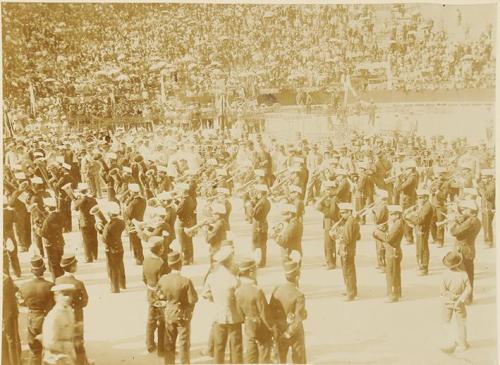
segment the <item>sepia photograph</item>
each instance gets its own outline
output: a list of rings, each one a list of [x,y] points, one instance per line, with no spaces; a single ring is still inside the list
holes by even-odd
[[[497,2],[358,3],[346,0],[342,3],[204,2],[1,2],[2,61],[3,205],[2,365],[317,364],[350,365],[498,365],[496,213],[496,63]]]

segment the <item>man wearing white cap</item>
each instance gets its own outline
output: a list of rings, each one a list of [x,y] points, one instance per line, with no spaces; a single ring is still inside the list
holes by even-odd
[[[304,213],[305,213],[305,207],[304,202],[301,196],[302,192],[302,190],[299,186],[295,185],[291,185],[289,188],[289,194],[288,203],[294,205],[296,208],[296,218],[302,222]]]
[[[325,263],[328,270],[335,269],[336,267],[336,241],[328,234],[333,224],[340,219],[337,203],[337,198],[334,193],[335,183],[332,181],[328,180],[323,183],[323,189],[325,190],[322,197],[315,203],[315,208],[323,214],[324,247]]]
[[[347,203],[351,202],[352,198],[350,183],[347,176],[347,170],[340,168],[335,170],[336,179],[335,180],[336,185],[334,189],[334,195],[336,196],[339,203],[343,203],[343,202]]]
[[[222,241],[226,239],[227,226],[224,217],[224,215],[226,212],[224,205],[220,203],[214,203],[211,208],[213,217],[209,224],[205,225],[204,228],[205,239],[209,247],[209,255],[211,263],[214,261],[213,256],[219,249]]]
[[[429,245],[428,241],[429,239],[431,222],[433,214],[433,208],[429,201],[429,191],[426,189],[417,189],[417,202],[413,208],[405,213],[405,220],[414,226],[414,233],[416,241],[416,247],[417,263],[420,275],[428,275],[429,255]]]
[[[418,184],[418,175],[416,171],[416,164],[415,160],[406,160],[403,165],[404,169],[404,174],[400,176],[398,180],[394,183],[394,187],[393,191],[394,195],[393,204],[400,204],[403,210],[404,211],[414,205],[417,199],[416,191]],[[405,223],[405,237],[408,244],[414,244],[413,229],[409,225]]]
[[[493,230],[493,219],[495,211],[495,190],[494,169],[483,169],[481,172],[481,178],[477,185],[478,192],[481,198],[481,220],[483,229],[485,246],[492,247],[494,243]]]
[[[131,193],[131,197],[124,212],[124,218],[129,228],[131,227],[131,223],[133,219],[143,223],[146,206],[146,200],[141,196],[140,192],[140,188],[138,184],[129,184],[129,188]],[[133,252],[135,260],[137,265],[141,265],[144,259],[142,243],[140,238],[137,232],[132,228],[129,232],[129,238],[130,242]]]
[[[231,194],[229,189],[224,187],[218,187],[217,189],[217,193],[220,194],[218,198],[215,201],[224,205],[225,209],[225,213],[223,216],[226,222],[227,230],[230,230],[230,215],[232,211],[232,205],[229,198]]]
[[[97,232],[95,226],[96,221],[94,215],[90,214],[90,210],[97,205],[96,199],[89,193],[89,189],[87,183],[79,183],[78,188],[81,195],[74,203],[75,210],[80,212],[79,217],[79,226],[82,237],[85,257],[85,262],[92,262],[97,259],[98,253],[98,249]]]
[[[228,246],[224,246],[214,255],[214,259],[218,264],[214,271],[209,274],[206,280],[204,290],[202,296],[215,304],[215,316],[213,329],[214,345],[214,363],[221,364],[225,362],[225,352],[226,344],[229,338],[231,363],[242,364],[242,327],[243,317],[236,305],[235,291],[239,284],[238,278],[231,272],[230,267],[233,255],[233,250]]]
[[[455,237],[455,245],[458,252],[460,252],[463,258],[463,264],[472,288],[474,284],[474,270],[475,248],[475,240],[481,228],[481,223],[477,217],[477,206],[475,201],[471,200],[463,200],[458,202],[459,215],[451,225],[450,228],[450,233]],[[466,304],[471,304],[473,299],[472,290],[470,296],[466,299]]]
[[[108,276],[110,280],[111,288],[111,293],[119,293],[120,289],[125,289],[126,285],[125,273],[123,259],[123,246],[121,237],[122,233],[125,228],[125,222],[119,216],[120,212],[120,208],[118,204],[114,202],[107,202],[107,211],[110,219],[104,227],[102,237],[106,252],[106,260],[108,272]]]
[[[65,244],[63,234],[63,219],[56,206],[56,202],[54,198],[45,198],[44,202],[49,213],[42,224],[41,234],[47,255],[49,269],[51,272],[54,280],[64,273],[60,265],[61,258],[63,254]]]
[[[75,318],[71,305],[73,292],[76,288],[71,284],[61,284],[51,287],[54,293],[55,305],[47,315],[44,321],[42,329],[43,358],[44,364],[59,364],[72,365],[76,364],[76,357],[74,341]]]
[[[268,228],[268,224],[267,217],[271,208],[271,203],[267,197],[268,187],[264,184],[256,184],[256,194],[255,199],[251,200],[251,208],[250,215],[252,218],[252,243],[254,251],[259,248],[262,254],[260,263],[257,263],[259,267],[265,267],[267,260],[267,250]]]
[[[360,238],[360,233],[359,224],[356,219],[352,216],[352,203],[339,203],[340,217],[340,221],[336,224],[335,228],[331,230],[330,234],[338,241],[338,252],[341,259],[344,280],[346,288],[346,301],[353,301],[357,295],[357,284],[355,264],[356,243]]]
[[[402,210],[399,205],[388,205],[388,214],[389,214],[387,222],[384,226],[387,229],[379,229],[374,232],[374,237],[382,242],[385,246],[385,268],[387,287],[387,302],[395,302],[399,300],[402,294],[401,287],[401,268],[402,252],[400,247],[404,232],[403,223],[401,218]]]

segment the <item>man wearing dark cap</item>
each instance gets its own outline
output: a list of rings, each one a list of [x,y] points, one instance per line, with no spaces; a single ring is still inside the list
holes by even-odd
[[[300,267],[298,263],[293,261],[287,261],[284,266],[286,283],[280,285],[275,288],[272,294],[269,305],[270,311],[275,324],[274,331],[274,338],[277,344],[280,363],[286,363],[289,349],[291,349],[293,363],[299,364],[303,364],[307,363],[305,345],[305,338],[303,324],[303,320],[307,319],[307,312],[305,308],[305,299],[304,294],[298,289],[298,282],[300,275]]]
[[[21,365],[21,343],[19,335],[18,320],[19,315],[18,306],[16,295],[19,290],[10,276],[4,273],[3,276],[3,292],[2,329],[2,364],[17,365]]]
[[[120,293],[120,288],[125,289],[126,283],[123,259],[124,253],[122,239],[121,240],[122,233],[125,228],[125,223],[119,216],[120,208],[118,204],[114,202],[108,202],[108,212],[110,219],[108,223],[104,226],[102,237],[103,242],[105,246],[107,263],[108,274],[111,284],[111,291],[114,293]]]
[[[143,264],[143,282],[147,285],[148,316],[146,330],[146,344],[148,352],[153,352],[156,347],[154,337],[156,329],[158,328],[158,354],[163,353],[164,347],[164,332],[163,313],[157,302],[157,284],[160,277],[170,271],[167,263],[162,258],[164,248],[163,241],[163,237],[159,236],[152,236],[148,242],[149,253],[145,257]]]
[[[90,214],[90,209],[97,205],[97,201],[89,192],[87,184],[79,184],[79,191],[81,195],[74,203],[75,210],[79,211],[79,225],[83,241],[83,245],[86,262],[93,262],[93,260],[97,260],[98,252],[97,232],[95,226],[96,221],[94,215]]]
[[[246,351],[245,355],[246,359],[245,363],[271,363],[272,332],[272,324],[269,307],[264,292],[256,283],[256,265],[254,259],[245,259],[239,265],[239,269],[240,285],[235,293],[237,306],[243,315],[246,338]]]
[[[69,284],[73,285],[75,289],[71,291],[72,298],[71,305],[74,311],[75,325],[74,339],[75,343],[76,361],[76,365],[89,365],[84,344],[84,319],[83,308],[87,306],[88,302],[88,296],[85,285],[82,281],[78,280],[74,275],[77,270],[77,260],[74,254],[66,254],[62,256],[61,265],[64,271],[64,275],[56,278],[55,284]]]
[[[63,220],[63,224],[64,232],[71,232],[72,230],[71,199],[63,188],[66,185],[70,183],[73,184],[73,180],[70,174],[71,167],[69,164],[63,163],[62,174],[59,178],[55,186],[56,187],[57,201],[57,206]]]
[[[54,279],[62,275],[64,272],[60,266],[61,258],[63,254],[65,244],[63,235],[64,221],[60,212],[56,207],[56,202],[54,198],[47,198],[43,200],[49,212],[48,216],[45,219],[42,226],[41,234],[46,251],[49,267],[50,270]]]
[[[167,259],[168,265],[171,271],[159,279],[157,287],[159,299],[165,303],[164,311],[165,319],[165,339],[164,364],[175,364],[175,357],[177,337],[179,337],[179,345],[180,363],[185,364],[190,364],[190,324],[195,305],[198,299],[197,293],[191,280],[181,274],[182,262],[182,258],[180,253],[176,251],[172,251],[168,255]]]
[[[30,351],[29,365],[41,365],[42,361],[42,344],[36,337],[41,334],[44,319],[48,312],[54,305],[54,298],[51,289],[54,284],[44,279],[43,275],[45,271],[45,266],[42,256],[36,255],[31,258],[31,271],[35,277],[30,279],[23,285],[19,289],[19,299],[20,305],[28,307],[28,339],[27,339]]]
[[[324,193],[315,204],[315,208],[323,214],[324,247],[325,263],[328,270],[335,269],[336,267],[336,241],[330,236],[329,232],[333,224],[339,220],[339,212],[337,204],[338,203],[334,188],[335,188],[334,181],[325,181],[323,185]]]
[[[131,200],[128,203],[124,213],[124,217],[130,227],[130,222],[134,219],[140,222],[144,221],[144,215],[146,207],[146,201],[140,193],[140,188],[138,184],[131,184],[129,185],[132,196]],[[129,238],[130,242],[137,265],[142,265],[144,259],[142,243],[140,238],[135,230],[129,230]]]

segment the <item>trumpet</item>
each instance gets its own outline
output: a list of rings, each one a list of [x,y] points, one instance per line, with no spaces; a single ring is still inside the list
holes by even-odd
[[[400,177],[406,174],[407,173],[403,171],[397,174],[384,179],[384,183],[386,183],[386,184],[394,181]]]
[[[367,215],[368,210],[370,210],[373,206],[374,208],[375,203],[373,203],[368,206],[367,206],[358,212],[356,212],[356,216],[359,217],[361,217],[365,215],[366,213]]]
[[[185,234],[190,237],[194,237],[198,232],[198,230],[205,226],[209,226],[211,225],[211,221],[207,219],[200,223],[192,227],[186,227],[183,229]]]

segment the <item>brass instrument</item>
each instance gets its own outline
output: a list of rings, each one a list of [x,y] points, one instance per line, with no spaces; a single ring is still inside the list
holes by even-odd
[[[341,219],[335,223],[330,229],[328,233],[331,238],[334,239],[341,241],[343,240],[343,234],[342,232],[338,230],[339,225],[344,222],[344,219]]]
[[[242,192],[244,191],[246,193],[248,189],[246,189],[256,181],[256,179],[253,179],[249,181],[248,182],[241,186],[236,189],[237,192]]]
[[[200,223],[192,227],[186,227],[183,229],[185,234],[190,237],[194,237],[202,227],[206,226],[211,224],[211,220],[206,219]]]
[[[364,208],[355,214],[357,217],[361,217],[367,214],[367,213],[370,209],[374,207],[375,203],[373,203],[368,206]]]
[[[397,174],[384,179],[384,183],[389,183],[393,182],[402,176],[403,176],[407,174],[406,171],[402,171]]]
[[[71,200],[76,200],[76,198],[74,194],[73,190],[71,186],[72,184],[70,183],[68,183],[61,187],[61,191],[62,190],[69,196]]]
[[[103,225],[107,224],[108,222],[104,214],[101,210],[98,205],[96,205],[92,207],[89,212],[90,214],[95,216],[96,220],[97,220]]]
[[[376,225],[376,229],[380,229],[387,225],[388,225],[388,221],[386,221],[382,223]]]
[[[160,203],[156,197],[153,197],[147,200],[147,206],[153,207],[157,207],[160,206]]]
[[[278,237],[283,231],[285,227],[285,222],[278,222],[271,227],[270,232],[270,237],[275,240],[278,238]]]

